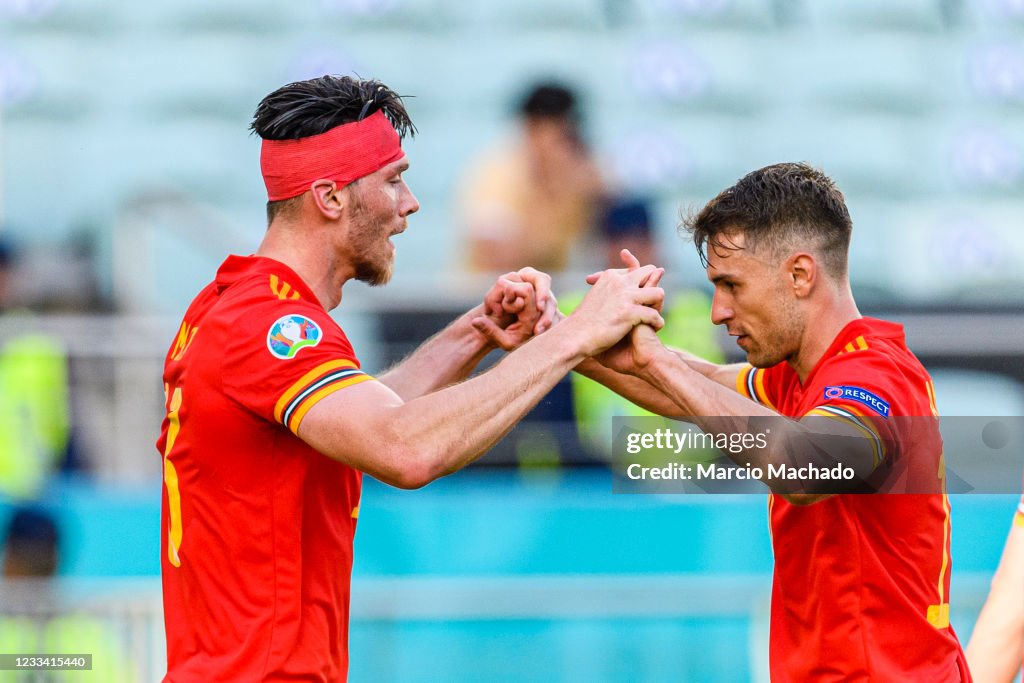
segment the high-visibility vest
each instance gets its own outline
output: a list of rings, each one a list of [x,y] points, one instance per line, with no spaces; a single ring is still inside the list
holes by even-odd
[[[60,344],[48,336],[30,333],[8,340],[0,340],[0,493],[15,498],[31,498],[39,493],[47,477],[66,450],[69,434],[68,387],[66,355]]]
[[[91,670],[77,670],[36,672],[16,671],[0,671],[0,683],[18,683],[22,681],[51,681],[55,683],[137,683],[141,678],[134,662],[128,658],[112,624],[92,616],[81,614],[70,614],[48,617],[0,614],[0,652],[21,655],[92,655]]]

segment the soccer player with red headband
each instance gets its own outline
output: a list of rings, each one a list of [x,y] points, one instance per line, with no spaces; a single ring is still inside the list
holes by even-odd
[[[363,471],[397,487],[416,488],[467,465],[494,444],[579,361],[621,340],[637,323],[661,327],[659,268],[605,271],[574,314],[555,329],[518,348],[489,371],[466,380],[473,368],[497,344],[509,349],[549,326],[557,308],[547,276],[528,268],[500,278],[479,306],[464,314],[393,369],[375,378],[365,372],[343,331],[327,313],[341,302],[343,285],[354,278],[377,286],[389,281],[395,251],[390,238],[404,231],[418,204],[402,177],[409,164],[399,141],[414,128],[400,98],[380,82],[328,76],[281,87],[260,102],[251,128],[262,138],[261,166],[269,198],[267,233],[254,256],[230,256],[188,308],[164,365],[167,413],[158,443],[164,466],[162,565],[169,681],[344,681],[347,675],[348,608],[353,545]]]
[[[967,648],[967,657],[976,680],[980,683],[1011,683],[1021,671],[1024,660],[1024,495],[1017,508],[998,568],[992,580],[990,592],[979,616]]]
[[[961,647],[949,622],[950,516],[942,478],[941,448],[930,377],[907,347],[901,325],[860,316],[850,288],[847,262],[852,223],[841,192],[827,176],[805,164],[778,164],[750,173],[712,200],[688,225],[714,288],[712,322],[725,325],[747,356],[748,363],[721,366],[663,346],[651,327],[637,326],[627,341],[577,368],[655,413],[693,421],[706,430],[737,436],[758,432],[765,442],[730,455],[740,465],[758,467],[771,490],[769,509],[775,560],[770,632],[770,671],[773,682],[905,681],[947,683],[970,680]],[[822,481],[798,473],[841,463],[854,474],[848,481]],[[794,472],[796,478],[770,477],[772,467]]]

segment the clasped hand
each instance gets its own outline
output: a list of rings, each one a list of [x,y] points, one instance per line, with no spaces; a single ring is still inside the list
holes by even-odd
[[[581,336],[583,350],[611,369],[633,373],[644,366],[660,344],[654,331],[665,325],[660,313],[665,291],[658,286],[665,269],[642,265],[629,251],[624,249],[621,253],[625,268],[605,270],[588,276],[587,282],[593,286],[572,316]],[[565,318],[557,309],[557,301],[551,290],[551,277],[531,267],[501,275],[484,299],[482,314],[472,318],[472,325],[495,346],[511,351]]]

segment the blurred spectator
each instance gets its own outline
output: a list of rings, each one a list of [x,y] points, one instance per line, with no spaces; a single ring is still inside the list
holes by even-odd
[[[578,373],[572,373],[571,378],[573,408],[581,443],[593,454],[607,459],[611,453],[613,416],[653,416],[648,412],[596,382]],[[711,321],[711,301],[707,295],[697,290],[668,291],[664,313],[666,324],[659,334],[664,344],[684,349],[715,363],[724,362],[724,356],[716,340],[716,333]],[[602,224],[602,241],[606,262],[604,267],[616,268],[623,267],[619,253],[624,248],[630,250],[642,264],[661,264],[653,232],[648,202],[642,199],[624,198],[611,202],[605,212]],[[569,312],[582,300],[583,291],[560,298],[560,307]]]
[[[140,680],[135,666],[125,655],[122,648],[108,625],[94,617],[70,612],[50,579],[56,574],[59,562],[60,537],[56,520],[43,508],[23,506],[15,509],[4,536],[2,575],[3,600],[0,604],[0,652],[25,656],[63,656],[88,654],[92,656],[92,670],[50,671],[35,678],[23,671],[0,671],[0,683],[34,680],[118,683],[131,683]]]
[[[58,534],[56,522],[50,514],[41,508],[24,506],[16,509],[9,522],[4,537],[2,575],[4,579],[49,577],[55,574],[58,561]]]
[[[519,130],[516,137],[487,151],[471,165],[460,189],[459,204],[460,217],[468,236],[468,270],[475,272],[503,272],[529,265],[547,272],[564,271],[580,237],[591,227],[604,187],[600,173],[580,133],[580,116],[576,96],[572,90],[558,83],[542,83],[532,88],[518,107]]]
[[[51,471],[60,463],[67,453],[70,432],[68,403],[67,363],[64,351],[60,343],[48,336],[32,331],[31,317],[21,312],[11,310],[11,292],[15,270],[14,252],[10,245],[0,241],[0,324],[4,333],[0,337],[0,495],[21,499],[29,499],[38,495]]]

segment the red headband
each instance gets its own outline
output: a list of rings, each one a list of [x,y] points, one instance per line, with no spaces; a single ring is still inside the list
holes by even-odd
[[[291,140],[263,140],[260,160],[262,173],[270,202],[298,196],[309,190],[313,182],[320,179],[332,180],[342,187],[387,165],[400,159],[403,155],[398,134],[381,109],[361,121],[340,125],[322,134]]]

